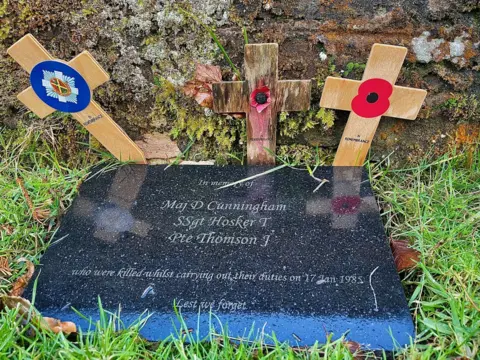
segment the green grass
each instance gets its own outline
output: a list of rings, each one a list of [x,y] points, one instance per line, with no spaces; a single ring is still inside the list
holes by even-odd
[[[387,230],[393,239],[409,239],[413,245],[421,254],[421,262],[416,269],[406,275],[403,282],[410,295],[409,303],[413,311],[417,330],[416,344],[406,351],[406,357],[428,359],[431,353],[436,358],[463,356],[467,358],[480,358],[480,155],[478,149],[474,154],[472,163],[468,154],[448,154],[434,161],[425,159],[419,166],[404,170],[372,169],[373,185],[384,210],[383,216]]]
[[[419,359],[480,358],[480,234],[480,151],[476,150],[473,157],[452,153],[436,159],[427,158],[419,165],[403,170],[390,169],[385,163],[369,167],[372,183],[383,208],[383,218],[389,235],[394,239],[408,239],[421,254],[421,263],[414,269],[402,274],[403,281],[416,326],[418,335],[412,345],[396,354],[397,358]],[[14,262],[19,258],[27,257],[36,263],[55,230],[59,218],[74,198],[79,184],[88,174],[93,162],[86,159],[71,167],[59,160],[44,133],[26,132],[23,136],[0,129],[0,256],[8,256],[12,265],[12,276],[0,282],[0,293],[8,293],[11,283],[25,272],[24,264]],[[293,349],[281,343],[266,349],[259,341],[234,343],[223,335],[216,336],[212,334],[208,341],[186,345],[184,341],[191,334],[179,335],[180,339],[170,339],[157,343],[146,342],[139,335],[139,331],[146,318],[141,318],[136,325],[125,329],[118,314],[107,313],[99,304],[100,317],[96,329],[76,339],[68,339],[63,335],[33,330],[32,326],[22,324],[15,309],[0,311],[0,358],[37,359],[77,359],[84,358],[107,359],[159,358],[286,359],[302,358],[315,359],[337,359],[354,358],[341,340],[305,349]],[[35,220],[16,178],[21,178],[35,208],[50,211],[46,219]]]

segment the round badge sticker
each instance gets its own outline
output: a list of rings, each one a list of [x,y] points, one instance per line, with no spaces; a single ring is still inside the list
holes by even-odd
[[[37,96],[45,103],[51,107],[62,112],[75,113],[84,110],[89,104],[91,100],[91,92],[87,83],[80,73],[68,65],[59,61],[49,60],[37,64],[31,72],[30,77],[31,84]]]

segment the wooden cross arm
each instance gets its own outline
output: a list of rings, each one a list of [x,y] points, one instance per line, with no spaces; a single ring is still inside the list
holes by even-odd
[[[6,52],[26,71],[30,73],[34,66],[40,62],[55,59],[50,54],[31,34],[28,34],[11,46]]]
[[[110,76],[94,58],[88,51],[84,51],[69,62],[68,64],[80,73],[86,81],[92,91],[109,80]]]
[[[397,86],[393,86],[393,92],[389,99],[390,103],[390,107],[384,116],[395,117],[410,120],[415,120],[427,94],[426,90]],[[332,77],[328,77],[324,87],[320,103],[321,107],[337,109],[340,110],[351,111],[351,101],[358,93],[358,89],[362,81],[351,80]]]
[[[42,119],[56,111],[56,110],[43,102],[36,94],[31,86],[17,95],[18,100],[22,102],[23,104],[40,118]]]
[[[34,66],[41,62],[55,59],[31,34],[27,34],[8,49],[7,52],[24,70],[30,73]],[[93,57],[88,51],[84,51],[68,63],[71,66],[81,74],[87,82],[92,91],[110,79],[109,75]]]
[[[311,89],[311,80],[282,80],[277,82],[277,94],[276,99],[279,112],[280,111],[304,111],[310,109]]]
[[[249,102],[248,97],[249,91],[247,82],[237,81],[228,82],[213,83],[214,111],[218,113],[233,113],[248,112],[248,106]]]

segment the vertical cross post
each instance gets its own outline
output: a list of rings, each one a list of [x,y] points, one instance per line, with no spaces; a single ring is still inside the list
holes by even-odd
[[[364,162],[382,115],[411,120],[416,118],[426,96],[426,90],[398,86],[394,85],[402,67],[407,51],[405,47],[378,44],[374,44],[371,51],[363,76],[362,81],[357,81],[332,77],[328,77],[325,84],[320,103],[321,107],[350,111],[350,115],[339,145],[333,166],[361,166]]]
[[[247,125],[247,151],[248,165],[270,165],[275,163],[275,156],[277,117],[278,111],[301,111],[310,109],[311,85],[311,80],[278,80],[278,44],[247,44],[245,48],[244,62],[245,66],[245,81],[222,82],[213,84],[214,106],[214,111],[218,113],[246,113]]]
[[[109,76],[88,51],[83,52],[67,63],[53,58],[32,35],[28,34],[9,48],[6,52],[29,73],[31,86],[18,95],[18,99],[35,114],[42,119],[57,110],[70,113],[109,151],[119,160],[135,162],[145,164],[146,160],[142,151],[99,105],[99,104],[92,100],[92,91],[99,86],[109,80]]]

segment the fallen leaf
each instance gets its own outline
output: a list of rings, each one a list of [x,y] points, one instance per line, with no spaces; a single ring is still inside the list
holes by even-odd
[[[195,99],[202,107],[213,108],[213,97],[212,93],[200,92],[195,95]]]
[[[210,83],[221,82],[222,80],[222,75],[220,67],[211,65],[198,64],[196,65],[195,80],[202,82],[212,84]]]
[[[188,81],[183,88],[185,95],[192,97],[196,95],[198,93],[202,86],[202,84],[195,81]]]
[[[9,295],[12,296],[21,296],[33,275],[35,270],[34,265],[32,262],[25,258],[21,258],[16,261],[19,262],[26,262],[27,264],[27,272],[23,276],[19,277],[13,285]]]
[[[24,196],[28,206],[32,212],[33,219],[41,223],[46,219],[50,217],[50,210],[41,208],[34,208],[33,204],[27,190],[26,189],[23,181],[20,177],[15,180],[20,187]]]
[[[1,256],[0,259],[0,276],[8,277],[12,275],[11,269],[9,265],[9,262],[7,257]]]
[[[77,332],[76,325],[71,322],[62,322],[56,319],[47,317],[42,317],[32,306],[28,300],[18,296],[2,296],[0,299],[4,306],[11,309],[18,309],[18,313],[24,321],[29,320],[33,324],[40,329],[52,331],[56,333],[62,332],[66,334]]]
[[[75,323],[71,322],[61,322],[60,320],[48,317],[43,318],[48,325],[51,330],[56,334],[61,332],[67,334],[73,333],[77,331]]]
[[[46,209],[37,208],[33,210],[33,217],[36,221],[41,222],[42,222],[50,217],[51,213],[50,210]]]
[[[200,104],[202,107],[213,108],[213,97],[212,84],[218,82],[222,82],[222,76],[220,67],[216,66],[210,65],[197,64],[194,79],[191,81],[187,82],[183,88],[184,94],[190,97],[194,97],[198,104]]]
[[[420,253],[416,250],[410,247],[408,240],[391,240],[390,244],[393,254],[396,267],[398,272],[407,269],[413,268],[417,263],[420,259]]]
[[[355,352],[360,351],[361,347],[362,346],[358,343],[353,341],[345,341],[344,343],[348,349],[352,354],[357,353]]]
[[[0,229],[5,231],[6,233],[6,235],[12,235],[14,231],[14,230],[13,226],[5,224],[1,225],[0,224]]]
[[[175,158],[182,153],[181,152],[176,143],[177,142],[172,141],[168,135],[164,134],[156,133],[151,134],[145,134],[142,140],[135,142],[141,148],[145,155],[146,159],[170,159]]]

